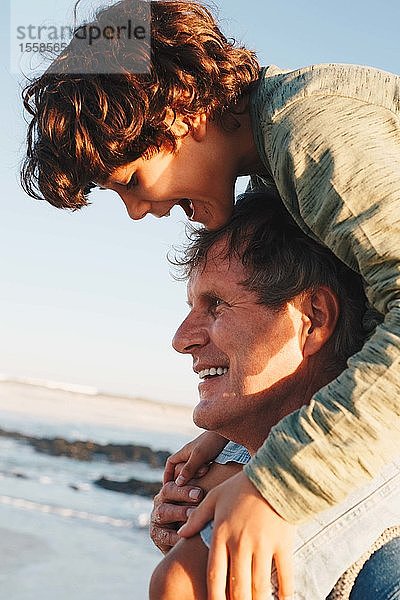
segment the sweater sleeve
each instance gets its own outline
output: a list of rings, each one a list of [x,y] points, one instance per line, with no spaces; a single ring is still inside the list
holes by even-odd
[[[308,405],[286,417],[275,426],[264,444],[245,468],[247,476],[276,511],[289,522],[297,523],[339,502],[356,487],[377,474],[381,467],[400,451],[400,115],[389,108],[346,97],[303,97],[278,113],[264,131],[266,155],[275,183],[285,204],[300,226],[328,246],[343,261],[363,276],[369,301],[386,318],[359,352],[349,359],[347,369],[335,380],[315,394]]]

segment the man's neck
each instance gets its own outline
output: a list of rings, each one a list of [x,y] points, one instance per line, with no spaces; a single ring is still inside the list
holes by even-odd
[[[235,428],[234,424],[230,432],[221,430],[221,434],[231,440],[244,446],[253,456],[264,442],[271,430],[280,420],[309,403],[315,393],[339,375],[342,369],[327,363],[324,368],[321,364],[314,364],[311,360],[305,373],[303,369],[290,377],[284,382],[254,399],[253,403],[249,408],[247,415]]]

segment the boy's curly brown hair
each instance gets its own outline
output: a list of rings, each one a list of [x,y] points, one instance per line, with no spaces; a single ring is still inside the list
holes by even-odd
[[[83,65],[94,58],[88,53],[77,57],[73,39],[61,56],[65,74],[51,73],[51,68],[27,86],[23,92],[24,107],[32,117],[28,127],[26,157],[22,167],[21,180],[24,190],[32,197],[46,200],[56,207],[75,210],[88,204],[87,196],[94,182],[106,181],[114,169],[141,156],[150,156],[164,146],[173,151],[176,146],[176,138],[165,123],[167,110],[188,118],[204,110],[211,119],[221,119],[249,89],[258,78],[260,69],[254,53],[226,38],[221,32],[214,17],[206,7],[195,1],[157,0],[151,2],[151,64],[149,73],[93,74],[80,75],[68,73],[68,65],[78,60]],[[129,15],[135,0],[124,0],[98,12],[93,24],[101,26],[110,22],[117,15]],[[113,49],[105,59],[111,60]]]

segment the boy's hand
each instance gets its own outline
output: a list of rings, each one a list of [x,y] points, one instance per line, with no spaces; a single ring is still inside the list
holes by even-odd
[[[181,486],[186,484],[190,479],[200,476],[199,470],[214,460],[226,445],[228,440],[217,434],[212,432],[205,432],[192,441],[187,444],[177,452],[170,456],[167,460],[164,472],[163,484],[176,479],[177,485]],[[181,463],[185,463],[179,468],[180,474],[176,478],[176,467]]]
[[[295,527],[281,518],[263,498],[249,480],[244,473],[240,473],[210,491],[199,507],[192,512],[186,524],[178,531],[181,537],[191,537],[203,528],[208,521],[214,519],[213,539],[209,555],[208,570],[208,598],[215,600],[225,600],[228,589],[230,600],[265,600],[270,592],[270,577],[266,574],[271,572],[273,558],[277,571],[280,599],[293,594],[294,585],[293,564],[293,546]]]
[[[220,483],[242,470],[242,465],[235,463],[229,463],[224,465],[213,463],[203,477],[191,480],[187,486],[178,486],[173,482],[166,483],[154,499],[153,511],[151,516],[150,535],[156,546],[165,554],[179,541],[179,537],[175,531],[187,520],[189,511],[199,504],[208,491]]]

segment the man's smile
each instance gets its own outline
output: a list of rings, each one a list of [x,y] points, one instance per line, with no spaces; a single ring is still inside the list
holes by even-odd
[[[204,379],[212,377],[220,376],[225,374],[229,371],[227,367],[216,366],[214,367],[206,368],[199,371],[198,370],[198,375],[200,379]]]

